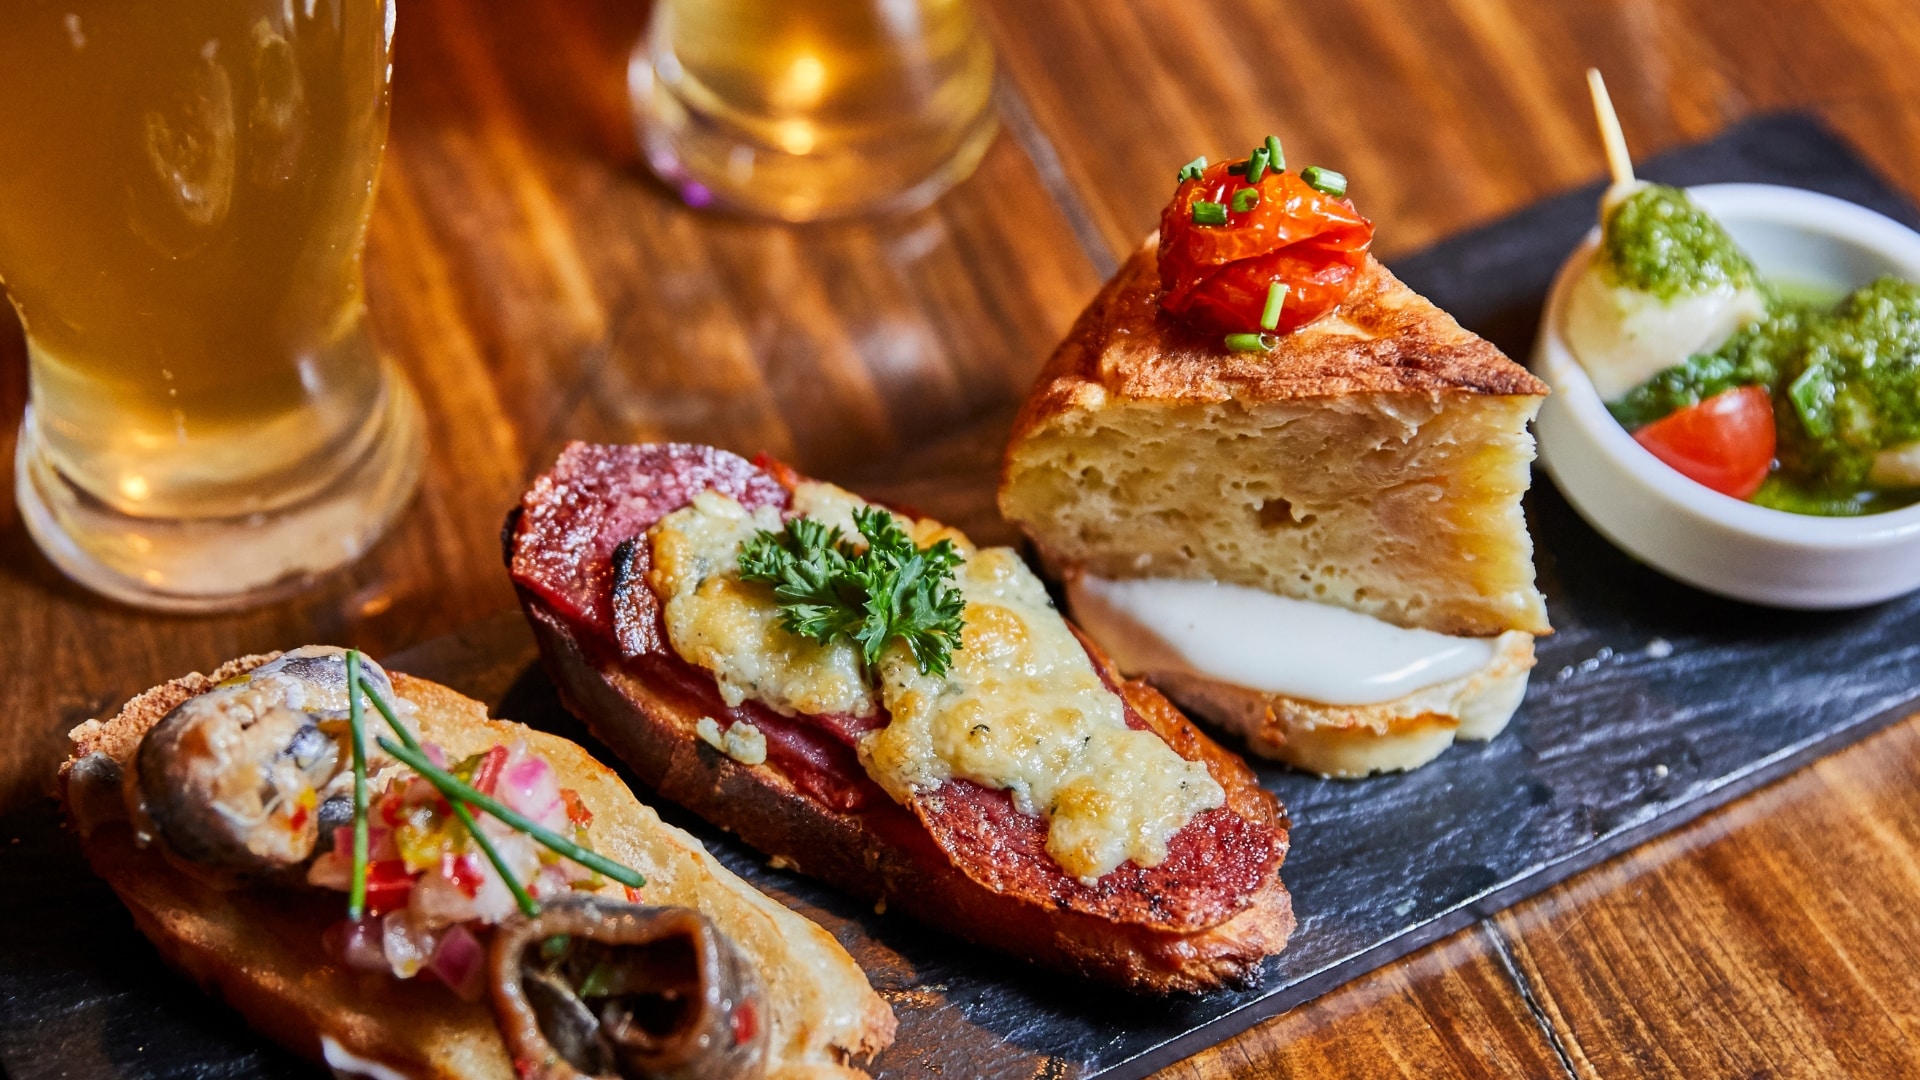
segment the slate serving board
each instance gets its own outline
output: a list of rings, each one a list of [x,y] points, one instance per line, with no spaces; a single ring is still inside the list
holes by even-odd
[[[1492,744],[1459,746],[1414,774],[1354,782],[1323,781],[1263,766],[1261,780],[1284,799],[1295,825],[1285,873],[1300,921],[1289,951],[1269,962],[1258,989],[1164,1002],[1135,999],[1039,972],[854,904],[809,881],[776,870],[723,834],[665,806],[669,819],[699,834],[731,868],[829,927],[860,961],[900,1016],[899,1040],[874,1065],[880,1077],[1136,1078],[1358,976],[1902,717],[1915,709],[1920,595],[1852,613],[1782,614],[1709,597],[1643,568],[1598,537],[1539,475],[1527,505],[1555,634],[1539,643],[1540,664],[1514,725]],[[314,1075],[314,1068],[252,1035],[233,1014],[164,969],[107,889],[92,878],[48,807],[0,826],[0,1065],[16,1080],[74,1076],[148,1078]],[[1397,263],[1406,281],[1517,357],[1527,356],[1540,306],[1557,264],[1591,223],[1599,185],[1556,198]],[[1666,182],[1760,181],[1819,189],[1919,225],[1920,214],[1811,119],[1782,115],[1743,123],[1714,140],[1648,161],[1642,174]],[[507,615],[388,659],[393,667],[446,682],[493,705],[496,713],[593,743],[560,708],[517,615]],[[990,541],[1007,536],[991,509],[993,474],[1008,418],[1001,417],[855,486],[943,517]]]

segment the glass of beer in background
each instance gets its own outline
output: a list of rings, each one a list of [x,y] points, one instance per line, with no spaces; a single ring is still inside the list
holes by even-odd
[[[713,203],[794,221],[919,208],[973,171],[997,128],[992,103],[993,51],[968,0],[656,0],[649,34],[635,52],[629,73],[643,148],[653,170],[695,206]]]
[[[32,535],[55,564],[84,585],[129,603],[188,611],[240,606],[284,591],[363,552],[403,508],[417,481],[423,449],[419,405],[403,376],[374,348],[366,327],[361,255],[388,123],[392,0],[0,0],[0,276],[26,330],[31,395],[16,454],[16,497]]]

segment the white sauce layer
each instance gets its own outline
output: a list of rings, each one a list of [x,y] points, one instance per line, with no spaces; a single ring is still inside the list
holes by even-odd
[[[1418,690],[1463,677],[1485,667],[1495,656],[1494,639],[1459,637],[1401,627],[1332,605],[1287,598],[1249,587],[1205,581],[1162,579],[1110,580],[1087,575],[1069,582],[1068,595],[1076,620],[1094,636],[1129,674],[1183,672],[1255,690],[1333,705],[1370,705],[1394,700]]]

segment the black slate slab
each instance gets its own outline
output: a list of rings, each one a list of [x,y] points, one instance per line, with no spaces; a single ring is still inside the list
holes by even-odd
[[[696,832],[734,869],[819,920],[847,945],[900,1015],[900,1037],[874,1070],[885,1077],[1137,1077],[1298,1004],[1912,712],[1920,647],[1920,596],[1850,613],[1783,614],[1714,598],[1669,581],[1619,553],[1585,526],[1542,478],[1527,504],[1556,635],[1540,642],[1540,666],[1512,729],[1489,745],[1457,747],[1420,772],[1358,783],[1324,781],[1263,767],[1262,780],[1285,800],[1295,823],[1294,852],[1284,869],[1301,923],[1289,951],[1269,963],[1258,990],[1165,1002],[1137,1000],[1045,974],[864,909],[804,879],[766,869],[758,856],[684,814],[668,818]],[[0,1065],[16,1080],[62,1077],[254,1077],[310,1074],[312,1069],[251,1035],[229,1012],[165,971],[44,807],[0,829]],[[1516,356],[1527,356],[1541,300],[1559,260],[1591,223],[1597,183],[1448,241],[1394,267],[1407,281]],[[1820,189],[1920,225],[1920,214],[1812,120],[1786,115],[1756,120],[1645,164],[1644,175],[1669,182],[1762,181]],[[510,717],[586,740],[555,699],[516,616],[507,616],[390,659],[394,667],[452,683]],[[1004,428],[990,425],[943,456],[938,486],[904,477],[891,486],[928,510],[989,534],[992,461]]]

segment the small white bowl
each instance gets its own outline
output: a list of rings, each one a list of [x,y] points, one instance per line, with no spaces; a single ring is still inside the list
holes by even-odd
[[[1920,505],[1857,518],[1827,518],[1769,509],[1723,495],[1690,480],[1646,451],[1614,420],[1560,333],[1565,298],[1599,243],[1597,226],[1562,266],[1546,305],[1533,359],[1533,370],[1553,389],[1537,420],[1541,462],[1573,507],[1598,531],[1627,552],[1675,578],[1712,593],[1771,606],[1801,609],[1840,609],[1880,602],[1920,588]],[[1880,214],[1833,197],[1798,189],[1759,184],[1716,184],[1687,189],[1690,197],[1718,219],[1768,279],[1849,291],[1885,273],[1920,281],[1920,234]]]

